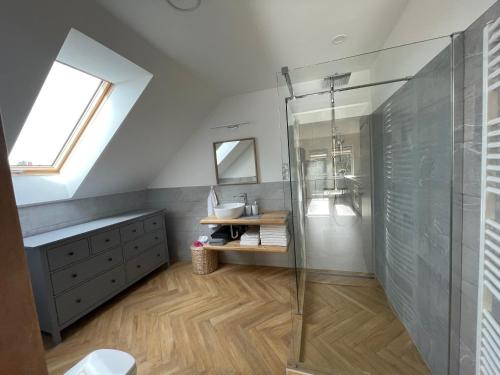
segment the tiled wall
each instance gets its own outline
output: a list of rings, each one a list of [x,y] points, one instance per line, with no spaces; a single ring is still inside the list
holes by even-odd
[[[211,232],[206,225],[199,224],[200,219],[207,216],[207,199],[210,190],[210,186],[194,187],[170,188],[148,190],[147,205],[150,208],[167,209],[167,233],[170,256],[174,260],[191,260],[190,245],[201,235],[207,235]],[[259,184],[218,186],[215,189],[220,202],[230,202],[241,201],[241,198],[235,198],[238,194],[247,193],[249,202],[258,201],[261,210],[278,210],[287,209],[285,203],[284,182],[272,182]],[[293,250],[287,254],[261,254],[251,253],[221,252],[219,259],[223,262],[243,264],[252,264],[289,267]]]
[[[372,118],[374,143],[379,149],[374,162],[376,232],[375,236],[376,274],[383,285],[387,295],[433,374],[447,374],[448,366],[450,238],[452,141],[451,72],[451,48],[447,47],[430,62],[410,81],[403,86],[376,111]]]
[[[460,348],[460,374],[473,374],[475,365],[476,335],[478,266],[480,229],[480,201],[482,128],[482,73],[483,29],[487,22],[500,17],[500,3],[496,2],[491,8],[465,31],[464,45],[465,61],[464,88],[464,124],[462,149],[463,153],[463,179],[462,188],[455,198],[463,200],[463,229],[461,233],[462,247],[461,313]]]
[[[40,205],[18,207],[23,236],[28,236],[124,212],[145,208],[166,209],[167,213],[167,231],[169,250],[172,260],[191,260],[190,244],[203,234],[208,235],[210,232],[208,226],[199,224],[200,219],[207,215],[207,199],[210,186],[191,187],[156,189],[127,193],[49,203]],[[257,201],[262,210],[275,210],[290,209],[290,198],[285,199],[285,185],[282,181],[261,184],[218,186],[215,189],[220,202],[232,202],[240,200],[234,196],[247,192],[249,202]],[[292,263],[293,245],[288,254],[264,254],[224,252],[219,255],[222,262],[245,264],[252,264],[287,267]]]
[[[133,192],[72,200],[37,205],[23,206],[18,208],[19,215],[22,231],[24,237],[52,230],[93,220],[99,218],[114,215],[125,212],[145,208],[147,195],[146,191]]]
[[[476,342],[478,266],[480,215],[480,182],[482,135],[482,73],[483,27],[490,21],[500,17],[500,3],[497,2],[462,34],[455,39],[455,57],[454,164],[453,218],[452,259],[452,290],[450,318],[451,338],[450,373],[467,375],[474,374]],[[376,207],[375,231],[380,234],[383,229],[381,218],[383,211],[380,206],[384,202],[378,197],[375,202]],[[375,236],[376,250],[384,246],[383,236]],[[375,183],[375,191],[384,191],[379,178]],[[375,131],[373,135],[375,144],[383,136]],[[381,114],[372,116],[374,122],[381,122]],[[385,270],[381,269],[379,277],[383,279]],[[380,263],[381,254],[377,251],[376,255]],[[382,157],[380,149],[378,159]],[[416,338],[417,345],[420,338]]]

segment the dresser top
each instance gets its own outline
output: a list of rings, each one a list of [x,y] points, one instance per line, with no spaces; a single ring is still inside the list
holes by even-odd
[[[79,224],[62,228],[55,230],[23,238],[25,248],[31,248],[38,247],[50,244],[84,234],[97,230],[143,217],[149,216],[158,213],[163,213],[163,210],[142,210],[138,211],[129,212],[114,216],[107,217]]]

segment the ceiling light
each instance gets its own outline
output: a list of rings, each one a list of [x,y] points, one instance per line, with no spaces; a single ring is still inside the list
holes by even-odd
[[[201,4],[201,0],[166,0],[167,3],[175,9],[181,11],[192,11],[198,8]]]
[[[345,34],[338,34],[340,35],[336,35],[332,40],[332,44],[337,45],[341,44],[345,42],[347,38],[347,35]]]

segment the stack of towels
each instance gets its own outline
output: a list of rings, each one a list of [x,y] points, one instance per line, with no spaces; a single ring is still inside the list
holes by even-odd
[[[286,225],[261,225],[260,228],[260,236],[262,245],[271,246],[288,246],[288,231]]]
[[[249,227],[245,233],[241,236],[240,241],[240,245],[243,246],[258,246],[260,242],[260,239],[258,227]]]

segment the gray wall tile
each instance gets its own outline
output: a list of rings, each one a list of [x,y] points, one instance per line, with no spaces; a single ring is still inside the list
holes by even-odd
[[[448,46],[420,71],[413,80],[404,85],[371,116],[373,141],[375,145],[374,170],[375,200],[374,204],[376,273],[383,286],[391,303],[408,330],[417,347],[434,374],[446,374],[448,370],[448,354],[450,314],[449,303],[450,295],[451,191],[452,150],[457,149],[459,153],[464,147],[452,143],[452,134],[462,131],[461,122],[456,123],[459,130],[452,127],[452,104],[450,50]],[[384,129],[383,120],[390,110],[391,126]],[[387,175],[385,161],[390,156],[392,172]],[[461,159],[455,166],[461,167]],[[459,112],[455,118],[462,119]],[[462,269],[457,265],[457,274]]]
[[[487,22],[494,20],[500,16],[500,3],[497,2],[465,31],[465,63],[464,94],[464,135],[463,158],[463,211],[462,236],[462,269],[460,327],[460,374],[473,374],[475,370],[475,345],[476,333],[478,260],[480,227],[480,203],[481,187],[480,183],[482,135],[482,108],[483,42],[483,29]]]
[[[201,235],[210,235],[210,230],[208,226],[199,224],[200,220],[207,216],[207,199],[210,190],[210,186],[193,187],[153,189],[147,191],[146,207],[167,210],[167,234],[170,254],[173,260],[191,260],[190,245]],[[216,186],[215,190],[220,203],[239,201],[235,196],[247,192],[249,204],[256,199],[261,210],[285,210],[285,184],[281,182],[261,183],[262,184]],[[219,257],[221,262],[240,264],[249,264],[288,267],[291,262],[292,252],[285,254],[245,254],[234,252],[220,252]]]
[[[20,219],[23,236],[25,237],[44,232],[97,219],[102,217],[114,215],[144,208],[146,204],[146,191],[133,192],[88,198],[55,202],[46,204],[17,207]]]

